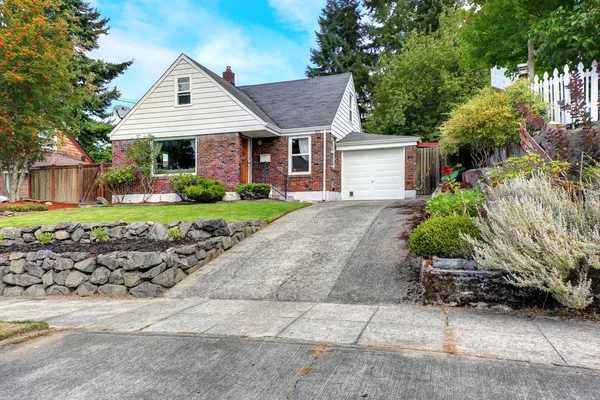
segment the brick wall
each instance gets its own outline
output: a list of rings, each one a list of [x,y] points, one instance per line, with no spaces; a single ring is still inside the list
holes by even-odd
[[[331,157],[331,147],[332,145],[331,140],[332,134],[328,132],[327,137],[327,163],[328,167],[327,172],[327,179],[326,190],[328,191],[341,192],[341,184],[342,186],[341,177],[341,152],[336,150],[335,159],[335,164],[332,168]]]
[[[405,150],[405,190],[416,190],[417,170],[416,172],[417,160],[417,146],[408,146],[404,148]]]
[[[226,191],[231,192],[235,191],[236,187],[240,182],[241,178],[241,160],[242,146],[240,133],[204,135],[197,137],[197,172],[207,178],[212,179],[217,179],[223,182]]]

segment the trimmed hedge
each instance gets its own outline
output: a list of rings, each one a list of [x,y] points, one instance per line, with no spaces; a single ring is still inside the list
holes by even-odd
[[[190,199],[190,200],[202,203],[214,203],[222,200],[225,195],[225,190],[222,182],[218,180],[202,179],[198,179],[198,184],[193,186],[186,187],[184,191],[186,198]]]
[[[462,257],[467,258],[471,257],[473,250],[460,236],[460,233],[479,239],[480,235],[479,229],[476,227],[471,218],[465,215],[452,215],[443,217],[432,217],[421,223],[410,236],[409,250],[416,255],[426,257],[434,256],[450,258]]]
[[[236,191],[239,196],[243,199],[264,199],[268,198],[272,187],[268,184],[264,184],[250,183],[248,184],[241,184],[236,187]]]
[[[18,205],[0,206],[0,212],[4,212],[8,211],[13,212],[19,212],[42,211],[48,211],[48,207],[44,205],[38,204],[26,204],[24,205]]]

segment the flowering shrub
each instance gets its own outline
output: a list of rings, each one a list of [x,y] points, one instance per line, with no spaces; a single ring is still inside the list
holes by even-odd
[[[528,177],[535,173],[542,173],[550,176],[554,179],[558,179],[562,176],[566,176],[570,168],[569,162],[555,161],[546,161],[538,154],[531,154],[521,157],[512,157],[505,160],[504,162],[495,164],[493,169],[486,175],[494,185],[518,176],[523,176]]]
[[[459,163],[452,167],[445,165],[441,170],[442,176],[441,180],[445,183],[453,182],[457,180],[459,174],[463,172],[466,169]]]
[[[508,272],[508,281],[517,286],[537,288],[550,294],[564,306],[575,309],[583,309],[592,303],[591,282],[587,277],[591,268],[600,269],[600,196],[597,191],[583,190],[581,195],[571,193],[562,187],[552,183],[552,179],[543,173],[537,172],[528,177],[520,175],[492,188],[489,193],[495,204],[491,207],[484,206],[487,218],[478,217],[473,220],[480,231],[480,239],[466,232],[463,237],[474,249],[474,258],[482,268]]]

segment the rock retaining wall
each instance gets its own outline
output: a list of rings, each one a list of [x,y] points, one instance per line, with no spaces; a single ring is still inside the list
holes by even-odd
[[[145,237],[155,240],[168,240],[167,227],[177,227],[183,230],[187,239],[194,239],[195,243],[169,248],[165,251],[150,252],[124,251],[101,254],[82,252],[55,253],[50,250],[43,250],[28,252],[11,252],[0,254],[0,294],[7,296],[35,296],[76,294],[80,296],[89,296],[97,293],[110,296],[122,296],[128,293],[136,297],[155,297],[202,267],[205,263],[261,229],[264,225],[262,221],[240,222],[228,224],[223,220],[198,220],[194,222],[185,221],[167,225],[148,223],[85,224],[65,223],[44,227],[22,228],[3,228],[0,233],[14,243],[36,243],[28,236],[37,230],[56,233],[56,240],[90,243],[94,238],[90,231],[94,226],[104,226],[110,229],[112,240],[124,240]],[[58,232],[64,232],[64,239],[59,239]]]
[[[535,305],[544,301],[545,295],[538,291],[518,288],[508,283],[501,272],[486,271],[477,269],[474,261],[462,259],[446,259],[434,257],[432,261],[424,260],[422,267],[422,274],[421,278],[424,289],[424,301],[432,303],[438,303],[454,305],[472,305],[485,303],[490,304],[502,304],[518,306]]]

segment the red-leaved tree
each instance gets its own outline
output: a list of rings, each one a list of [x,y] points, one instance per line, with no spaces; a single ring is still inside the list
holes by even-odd
[[[85,85],[75,87],[71,84],[78,75],[74,61],[76,46],[73,33],[69,31],[66,15],[62,14],[60,0],[1,0],[0,5],[0,165],[8,174],[10,190],[9,195],[11,201],[19,200],[19,192],[28,169],[36,161],[41,159],[43,146],[53,139],[58,132],[71,133],[73,122],[73,110],[80,107],[86,91],[92,90]]]

